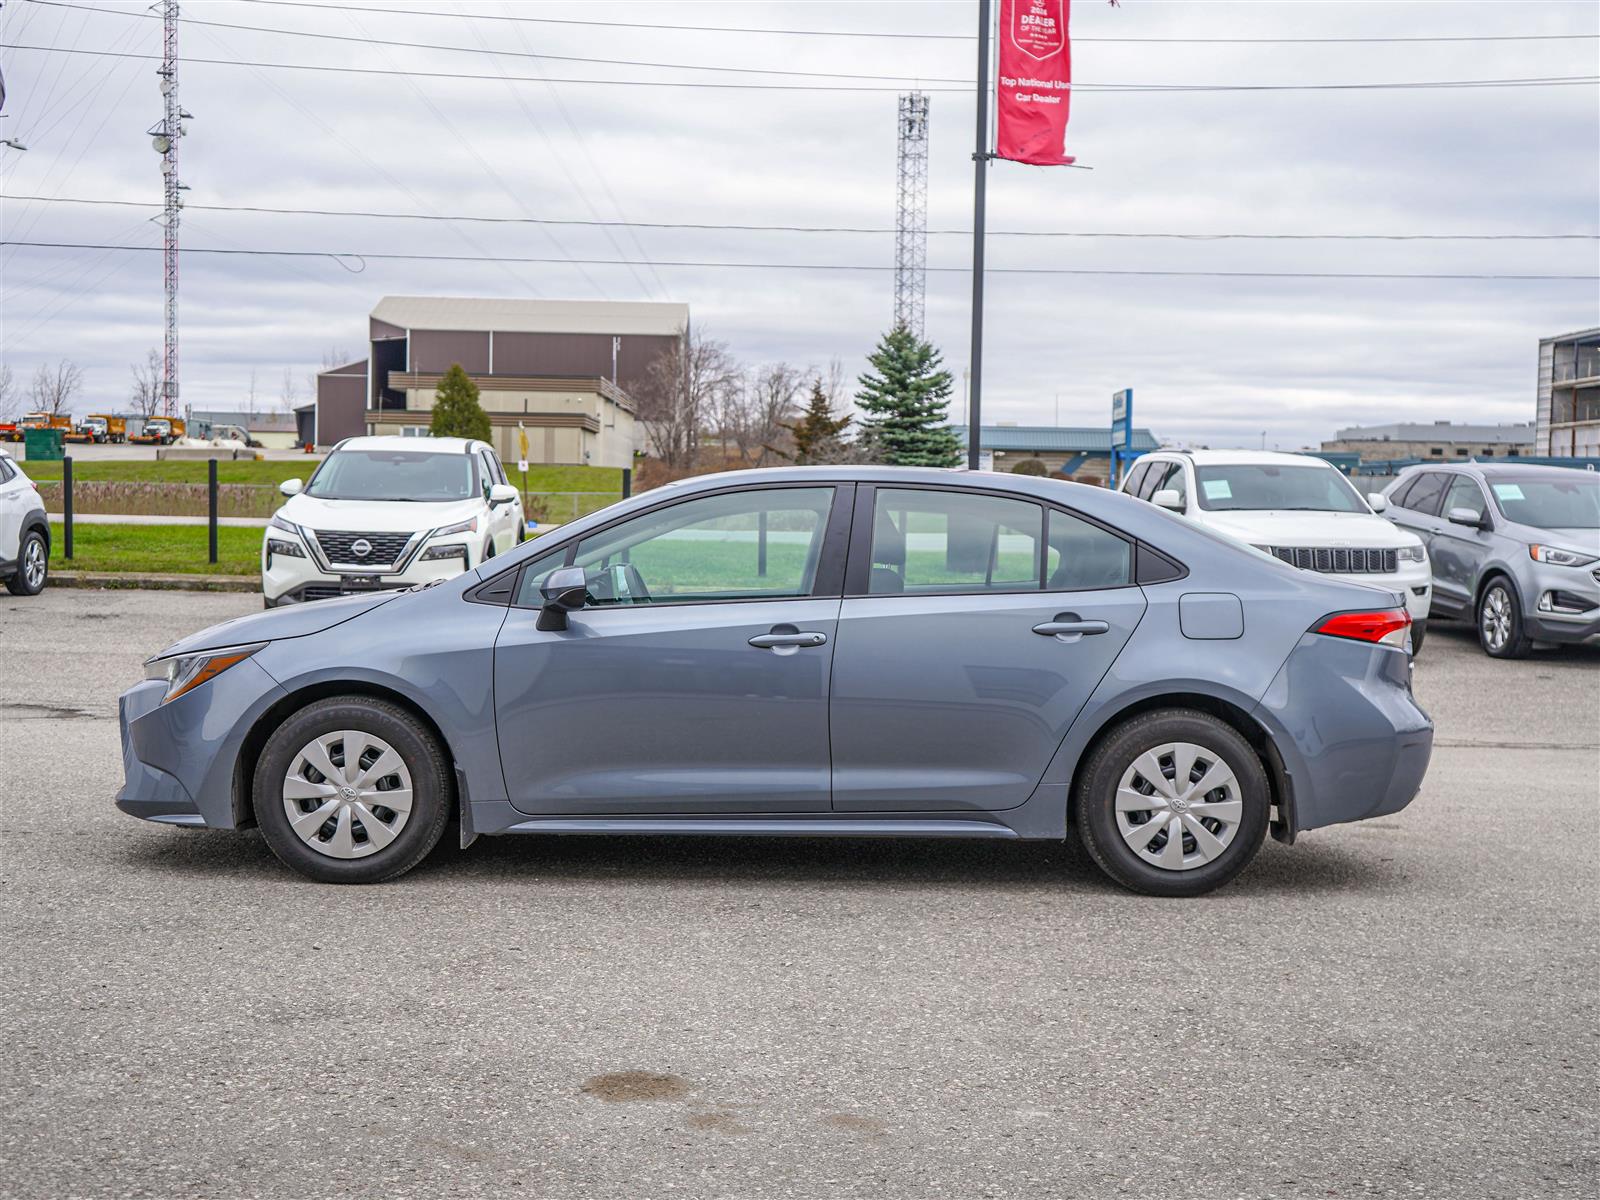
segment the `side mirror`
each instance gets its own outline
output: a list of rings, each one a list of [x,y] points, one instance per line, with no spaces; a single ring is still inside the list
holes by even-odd
[[[488,498],[491,508],[516,501],[519,497],[518,489],[508,484],[493,484],[489,490]]]
[[[1185,504],[1178,490],[1165,488],[1156,491],[1151,498],[1152,503],[1158,506],[1180,514],[1184,511]]]
[[[565,631],[568,627],[567,613],[584,607],[587,597],[587,575],[582,567],[566,567],[553,572],[542,582],[540,590],[543,604],[536,628],[542,631]]]
[[[1367,499],[1371,508],[1374,513],[1381,513],[1387,510],[1388,506],[1388,502],[1385,496],[1381,493],[1367,493]]]
[[[282,494],[287,497],[291,497],[300,494],[304,489],[304,484],[302,480],[298,478],[292,478],[281,482],[279,489]]]
[[[1447,515],[1448,521],[1455,524],[1478,528],[1484,528],[1484,516],[1477,511],[1464,505],[1450,508]]]

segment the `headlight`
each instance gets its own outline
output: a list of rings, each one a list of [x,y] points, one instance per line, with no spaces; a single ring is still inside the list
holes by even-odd
[[[478,525],[478,520],[475,516],[464,521],[434,530],[430,537],[442,536],[460,533],[476,532]]]
[[[456,543],[428,547],[421,556],[422,560],[427,561],[460,558],[464,564],[468,561],[468,551],[465,545]]]
[[[1536,544],[1529,546],[1530,557],[1539,562],[1547,564],[1574,567],[1586,566],[1596,561],[1596,556],[1583,554],[1578,552]]]
[[[165,680],[168,686],[162,703],[166,703],[199,686],[262,649],[266,643],[209,650],[194,654],[151,659],[145,663],[145,679]]]
[[[267,551],[269,559],[274,555],[298,557],[305,558],[305,552],[299,543],[268,537],[267,542]]]
[[[1407,546],[1399,548],[1397,555],[1399,562],[1424,562],[1427,558],[1426,551],[1422,544]]]
[[[269,527],[288,532],[300,536],[305,536],[298,526],[275,513],[269,521]]]

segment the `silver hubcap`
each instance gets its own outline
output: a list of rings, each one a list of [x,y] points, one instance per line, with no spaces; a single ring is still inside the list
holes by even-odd
[[[1490,648],[1497,651],[1503,649],[1510,640],[1512,615],[1509,597],[1503,589],[1497,586],[1491,589],[1485,598],[1481,616],[1481,626],[1484,639]]]
[[[412,779],[399,754],[380,737],[354,730],[342,730],[321,735],[304,746],[293,759],[284,779],[283,804],[292,829],[303,842],[321,854],[340,859],[361,858],[381,851],[399,835],[409,818],[413,803]]]
[[[46,557],[42,542],[34,537],[28,543],[25,553],[23,567],[24,576],[29,588],[36,589],[42,585],[46,570]]]
[[[1243,805],[1236,775],[1219,755],[1203,746],[1182,742],[1159,745],[1139,755],[1124,773],[1118,787],[1115,804],[1118,829],[1131,850],[1151,866],[1173,871],[1193,870],[1215,860],[1229,847],[1242,821]]]

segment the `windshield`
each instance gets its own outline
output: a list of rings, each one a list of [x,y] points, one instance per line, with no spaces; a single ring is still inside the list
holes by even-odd
[[[1544,529],[1600,529],[1600,474],[1573,471],[1571,479],[1551,479],[1543,477],[1527,477],[1511,480],[1496,477],[1490,480],[1490,489],[1501,512],[1508,521]]]
[[[1197,465],[1195,469],[1202,509],[1216,511],[1303,510],[1364,513],[1369,511],[1359,496],[1339,472],[1328,466],[1259,464]]]
[[[471,455],[455,452],[425,452],[351,449],[332,453],[314,475],[304,494],[323,499],[441,502],[468,499],[476,494]]]

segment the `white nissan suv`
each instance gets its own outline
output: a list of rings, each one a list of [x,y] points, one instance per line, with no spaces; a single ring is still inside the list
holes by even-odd
[[[1431,603],[1432,571],[1422,540],[1378,515],[1388,504],[1380,493],[1362,496],[1344,475],[1324,460],[1306,455],[1238,450],[1159,451],[1139,457],[1118,488],[1250,545],[1294,566],[1354,582],[1383,587],[1404,596],[1412,622],[1412,653],[1421,648]]]
[[[378,436],[350,438],[338,443],[305,485],[298,478],[285,481],[280,489],[289,499],[272,518],[262,544],[262,585],[266,607],[368,591],[402,588],[459,574],[520,543],[526,532],[520,492],[509,484],[494,451],[484,443],[467,439]]]

